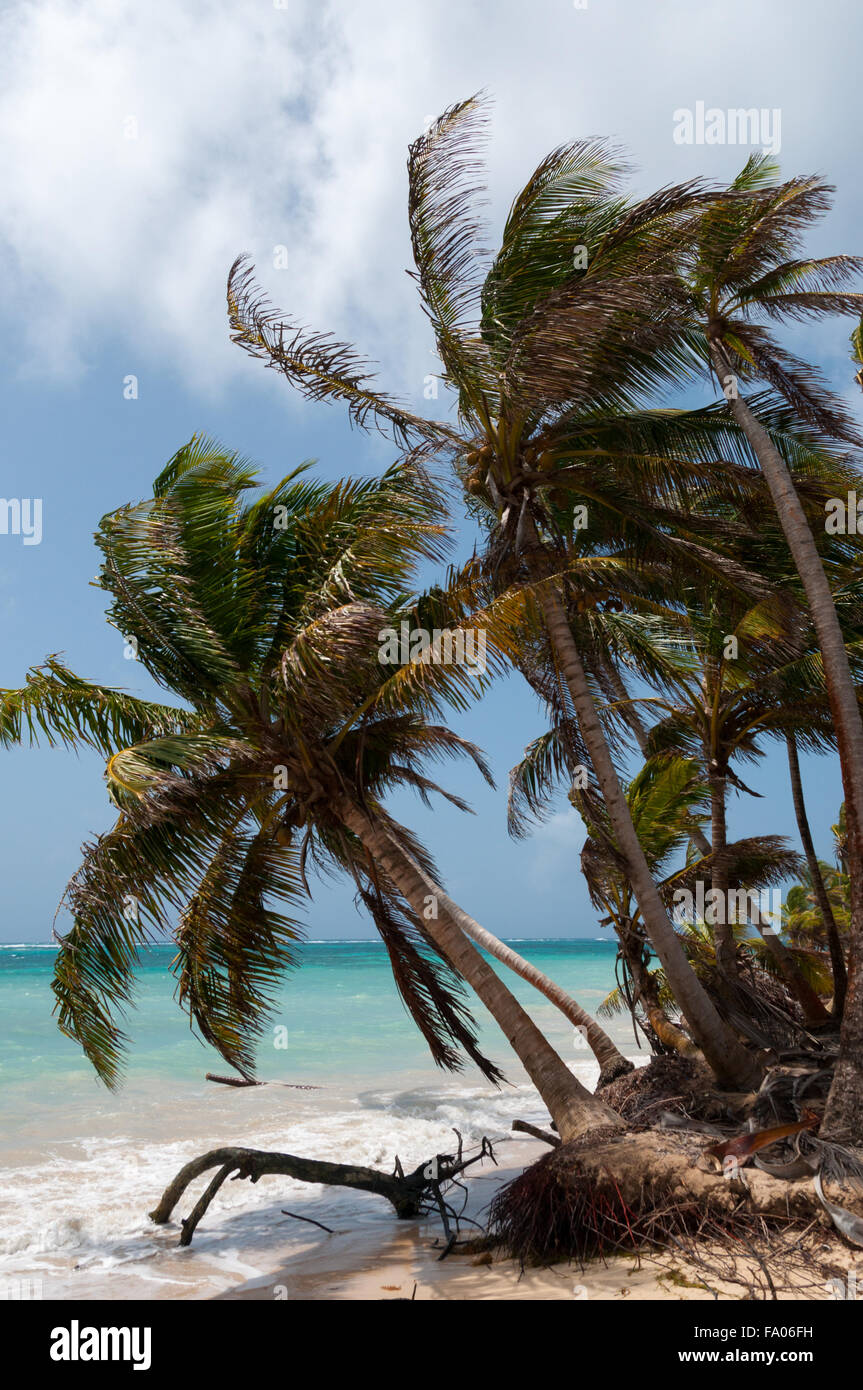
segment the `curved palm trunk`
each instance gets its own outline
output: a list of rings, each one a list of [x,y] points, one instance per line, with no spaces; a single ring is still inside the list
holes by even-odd
[[[833,1012],[835,1018],[842,1019],[847,988],[847,974],[840,936],[821,872],[811,833],[806,810],[797,748],[793,733],[785,736],[794,808],[799,833],[812,882],[815,896],[828,941],[834,985]]]
[[[821,653],[841,765],[848,830],[851,885],[851,943],[839,1057],[822,1127],[823,1136],[839,1140],[863,1132],[863,725],[842,631],[821,559],[787,465],[740,394],[728,402],[730,410],[755,455],[770,490],[776,512],[806,594]],[[720,382],[732,371],[720,342],[711,341],[712,363]]]
[[[581,1085],[489,964],[470,942],[463,926],[471,922],[398,841],[388,828],[346,798],[336,807],[343,824],[359,838],[374,861],[382,867],[423,922],[430,937],[470,985],[501,1028],[550,1112],[563,1141],[577,1137],[592,1129],[609,1125],[622,1130],[623,1123],[618,1116]],[[429,896],[436,900],[438,918],[427,918],[424,910]]]
[[[720,1016],[691,967],[658,892],[637,834],[599,721],[578,649],[572,636],[565,608],[558,594],[546,588],[540,600],[547,630],[570,694],[619,847],[627,863],[628,873],[648,935],[664,968],[669,983],[694,1038],[720,1083],[735,1089],[744,1089],[757,1083],[761,1071],[754,1057],[745,1049]]]
[[[634,1070],[633,1064],[619,1050],[595,1019],[579,1006],[571,996],[548,977],[463,912],[459,923],[462,930],[487,952],[533,986],[557,1007],[585,1040],[600,1066],[599,1087]]]
[[[643,960],[641,943],[633,932],[621,923],[615,921],[615,928],[635,986],[633,1006],[640,1005],[649,1024],[659,1041],[666,1047],[687,1058],[703,1060],[702,1054],[689,1037],[669,1019],[659,1000],[658,988]]]

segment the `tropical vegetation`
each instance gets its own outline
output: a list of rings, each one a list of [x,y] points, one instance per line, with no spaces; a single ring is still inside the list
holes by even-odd
[[[814,1049],[831,1069],[820,1135],[834,1144],[863,1144],[863,778],[861,552],[856,530],[825,527],[827,505],[862,485],[859,429],[847,406],[780,335],[788,322],[861,312],[859,256],[808,257],[802,237],[831,201],[820,177],[783,178],[767,158],[753,157],[727,188],[694,181],[634,198],[620,154],[607,141],[574,141],[546,156],[513,202],[494,253],[479,215],[486,106],[474,97],[451,108],[410,148],[408,211],[417,285],[454,408],[435,420],[379,389],[354,348],[271,307],[244,257],[230,269],[227,296],[232,339],[312,401],[341,403],[354,425],[388,434],[397,457],[380,478],[323,483],[305,466],[265,489],[246,460],[198,436],[168,461],[148,497],[103,517],[96,536],[109,615],[167,697],[157,704],[79,679],[54,656],[0,698],[0,738],[90,745],[104,755],[116,826],[90,843],[65,895],[73,926],[62,939],[54,978],[60,1021],[108,1084],[116,1084],[126,1039],[117,1017],[132,994],[138,949],[155,934],[174,933],[179,996],[203,1036],[245,1076],[279,976],[301,959],[299,905],[312,897],[310,871],[346,873],[387,948],[395,982],[439,1066],[473,1064],[494,1084],[502,1073],[480,1048],[464,987],[484,1003],[533,1081],[563,1141],[626,1128],[604,1091],[631,1068],[597,1021],[448,896],[429,850],[386,806],[397,787],[462,803],[429,776],[432,763],[465,755],[489,778],[483,755],[446,723],[510,669],[531,685],[549,721],[510,776],[510,831],[532,835],[563,788],[588,831],[580,863],[594,905],[619,942],[619,987],[605,1009],[627,1008],[653,1052],[690,1059],[721,1093],[757,1092],[783,1048]],[[800,845],[772,833],[767,799],[764,835],[734,840],[727,829],[731,797],[759,795],[756,773],[769,745],[786,756]],[[592,1096],[567,1067],[487,957],[532,983],[583,1031],[601,1067],[601,1086]],[[818,859],[806,807],[799,751],[837,755],[845,794],[834,868]],[[381,662],[381,634],[404,623],[415,629],[481,634],[490,654],[484,667],[422,655]],[[473,554],[450,566],[454,510],[467,512],[477,536]],[[778,922],[755,903],[759,892],[795,879]],[[680,916],[677,893],[710,892],[713,911]],[[437,582],[420,591],[419,566],[437,568]]]

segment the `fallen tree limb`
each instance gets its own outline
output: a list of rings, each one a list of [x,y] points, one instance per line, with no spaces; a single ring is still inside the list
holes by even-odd
[[[205,1078],[206,1080],[237,1088],[259,1086],[263,1084],[261,1081],[240,1077],[222,1076],[210,1073],[206,1073]]]
[[[321,1087],[301,1083],[269,1082],[241,1077],[224,1076],[210,1073],[205,1073],[205,1079],[212,1082],[239,1088],[269,1085],[279,1085],[287,1088],[304,1090],[321,1089]]]
[[[530,1124],[530,1123],[518,1120],[512,1122],[511,1130],[526,1133],[554,1147],[560,1146],[561,1141],[559,1137]]]
[[[334,1234],[333,1229],[328,1227],[322,1223],[317,1221],[312,1218],[295,1213],[290,1212],[283,1208],[281,1214],[316,1226],[328,1234]]]
[[[432,1205],[444,1211],[441,1188],[473,1164],[489,1157],[495,1162],[491,1144],[484,1138],[479,1153],[469,1159],[463,1159],[460,1136],[457,1155],[439,1154],[423,1162],[412,1172],[405,1174],[396,1160],[396,1172],[390,1174],[362,1166],[344,1165],[287,1154],[228,1147],[213,1150],[187,1163],[169,1184],[156,1207],[149,1215],[156,1224],[165,1224],[170,1220],[175,1207],[191,1183],[210,1169],[218,1170],[186,1219],[181,1220],[180,1246],[190,1245],[196,1227],[226,1179],[248,1179],[254,1184],[264,1175],[274,1174],[287,1176],[303,1182],[340,1186],[374,1193],[388,1199],[400,1220],[420,1216]]]
[[[234,1180],[247,1178],[254,1184],[264,1175],[279,1174],[305,1182],[342,1186],[375,1193],[389,1200],[400,1218],[419,1215],[419,1203],[428,1180],[423,1176],[426,1165],[401,1178],[368,1168],[308,1159],[292,1155],[241,1148],[223,1148],[210,1151],[186,1164],[168,1186],[150,1217],[158,1225],[169,1221],[176,1205],[189,1185],[212,1167],[220,1169],[184,1224],[180,1244],[189,1245],[195,1227],[226,1177],[233,1173]]]

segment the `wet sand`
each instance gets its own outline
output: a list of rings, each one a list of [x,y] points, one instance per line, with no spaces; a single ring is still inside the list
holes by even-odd
[[[440,1300],[648,1300],[714,1297],[709,1290],[678,1286],[658,1264],[629,1257],[593,1262],[584,1268],[563,1263],[540,1269],[521,1270],[517,1262],[455,1252],[440,1260],[443,1245],[441,1219],[433,1215],[420,1221],[397,1221],[394,1216],[390,1227],[336,1229],[332,1235],[310,1228],[316,1242],[285,1262],[269,1276],[218,1295],[223,1300],[292,1301],[377,1301],[391,1299]],[[497,1189],[548,1150],[544,1144],[527,1137],[517,1136],[498,1148],[500,1168],[487,1164],[469,1178],[466,1214],[479,1221]]]

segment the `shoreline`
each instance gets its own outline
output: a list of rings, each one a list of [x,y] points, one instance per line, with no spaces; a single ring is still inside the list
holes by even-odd
[[[418,1220],[399,1221],[393,1216],[390,1224],[334,1230],[332,1235],[309,1227],[315,1240],[264,1276],[215,1295],[210,1301],[512,1301],[715,1301],[747,1301],[741,1287],[718,1280],[710,1288],[682,1257],[652,1253],[618,1255],[589,1262],[583,1267],[567,1262],[523,1270],[516,1260],[495,1255],[452,1252],[442,1261],[442,1226],[435,1214]],[[538,1140],[514,1136],[498,1168],[488,1165],[469,1179],[465,1215],[478,1219],[498,1189],[549,1150]],[[794,1298],[792,1292],[779,1294],[780,1300]]]
[[[673,1297],[647,1265],[634,1269],[634,1257],[619,1257],[584,1268],[565,1264],[522,1271],[516,1261],[453,1251],[442,1261],[443,1233],[439,1218],[432,1214],[420,1219],[399,1221],[393,1214],[391,1226],[337,1230],[331,1235],[309,1228],[316,1242],[281,1264],[267,1276],[216,1295],[212,1301],[321,1301],[452,1300],[510,1300],[659,1299]],[[506,1142],[507,1154],[500,1153],[500,1167],[488,1164],[468,1179],[465,1215],[477,1220],[499,1188],[548,1151],[540,1141],[515,1136]],[[699,1296],[712,1297],[706,1290]]]

